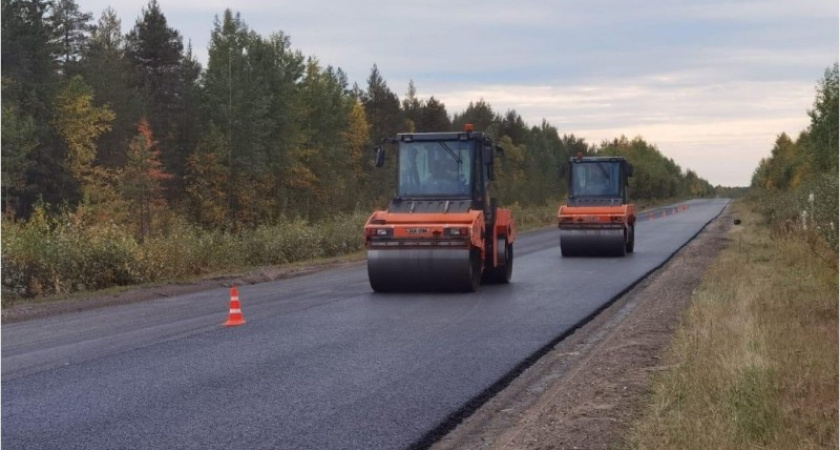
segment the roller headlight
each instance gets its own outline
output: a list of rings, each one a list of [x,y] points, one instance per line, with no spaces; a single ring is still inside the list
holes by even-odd
[[[451,228],[446,228],[444,235],[452,237],[465,237],[469,235],[469,229],[464,227],[455,227]]]
[[[393,236],[393,228],[376,228],[372,230],[372,236],[379,237],[389,237]]]

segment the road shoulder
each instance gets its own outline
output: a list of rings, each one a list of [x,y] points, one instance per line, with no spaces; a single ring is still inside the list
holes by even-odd
[[[732,221],[730,209],[726,209],[666,264],[539,360],[508,386],[433,446],[433,450],[462,449],[522,449],[526,450],[569,449],[598,449],[621,448],[625,432],[643,409],[651,374],[668,369],[660,360],[706,270],[729,241],[728,232]]]

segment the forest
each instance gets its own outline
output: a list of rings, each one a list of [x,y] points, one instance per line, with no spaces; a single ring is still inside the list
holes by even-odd
[[[691,171],[684,171],[645,140],[620,138],[597,147],[571,135],[563,135],[547,122],[529,127],[515,111],[496,112],[481,98],[462,111],[451,114],[436,98],[418,99],[413,82],[402,99],[391,90],[375,64],[364,87],[349,83],[343,71],[292,49],[290,37],[278,31],[266,37],[251,31],[239,15],[227,10],[212,26],[207,67],[201,67],[178,31],[170,28],[157,1],[151,1],[126,35],[121,33],[121,21],[110,8],[96,21],[73,0],[3,0],[3,206],[6,217],[28,217],[37,201],[47,205],[83,206],[117,221],[136,222],[140,233],[154,232],[155,215],[172,210],[203,226],[258,225],[296,216],[315,220],[338,211],[370,208],[393,193],[394,170],[373,170],[370,151],[378,140],[401,132],[461,129],[467,121],[495,136],[506,150],[499,187],[503,201],[533,204],[562,196],[564,184],[557,174],[559,165],[575,152],[625,152],[641,170],[634,191],[639,199],[709,194],[712,187]]]
[[[685,170],[642,137],[623,137],[593,145],[546,122],[527,124],[515,110],[496,111],[483,99],[475,99],[465,110],[451,112],[436,97],[420,98],[412,81],[400,97],[390,87],[374,62],[364,85],[350,81],[342,70],[292,48],[291,37],[278,30],[265,37],[251,30],[239,14],[227,9],[211,25],[206,68],[199,63],[189,42],[170,26],[157,0],[150,0],[125,34],[121,20],[110,7],[96,18],[73,0],[2,0],[2,131],[3,292],[28,296],[164,279],[252,264],[275,264],[309,257],[328,256],[358,249],[361,218],[386,205],[396,190],[393,160],[377,171],[373,165],[373,148],[380,139],[402,132],[461,130],[466,122],[491,135],[506,151],[497,166],[496,194],[502,203],[520,208],[556,206],[567,190],[559,167],[577,153],[626,155],[637,169],[630,186],[631,197],[642,202],[714,195],[717,190],[692,170]],[[221,256],[226,245],[248,247],[248,257]],[[307,252],[297,247],[330,249]]]

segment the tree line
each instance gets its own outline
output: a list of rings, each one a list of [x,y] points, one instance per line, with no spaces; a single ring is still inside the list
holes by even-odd
[[[816,94],[812,108],[808,112],[811,124],[794,139],[783,132],[778,136],[769,156],[761,160],[752,177],[751,186],[760,198],[766,218],[779,229],[804,228],[816,231],[831,245],[836,254],[838,247],[838,125],[840,121],[838,100],[840,90],[838,80],[838,62],[826,69],[823,77],[816,85]]]
[[[715,189],[691,170],[685,171],[642,138],[618,138],[594,146],[547,123],[529,126],[514,109],[499,114],[481,98],[462,111],[451,114],[438,98],[419,98],[413,81],[401,99],[388,85],[375,63],[364,87],[350,83],[343,71],[293,49],[290,37],[280,30],[265,37],[250,29],[238,14],[228,9],[212,23],[206,68],[201,65],[178,31],[169,26],[157,0],[151,0],[126,34],[114,10],[106,9],[96,21],[73,0],[2,0],[2,207],[5,218],[27,219],[37,207],[72,209],[80,223],[114,223],[131,227],[140,240],[165,229],[174,216],[206,228],[236,229],[300,218],[314,222],[340,212],[364,211],[384,204],[395,192],[395,171],[391,160],[384,170],[374,170],[371,150],[380,139],[401,132],[460,130],[466,122],[492,135],[506,151],[498,166],[498,195],[504,203],[539,205],[562,198],[566,183],[558,175],[560,165],[577,153],[626,155],[637,167],[630,191],[637,198],[649,199],[712,195]]]
[[[838,167],[838,86],[838,66],[836,62],[832,67],[828,68],[816,87],[816,95],[812,109],[807,112],[811,120],[808,128],[804,130],[793,140],[785,132],[779,135],[769,157],[762,159],[755,171],[751,183],[753,187],[775,190],[790,190],[806,184],[808,179],[816,176],[827,175],[836,178]]]

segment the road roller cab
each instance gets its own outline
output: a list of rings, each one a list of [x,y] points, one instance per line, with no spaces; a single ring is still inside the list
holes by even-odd
[[[515,225],[510,210],[498,207],[490,192],[493,170],[494,153],[500,150],[485,133],[475,132],[469,124],[463,132],[404,133],[385,140],[376,153],[376,167],[383,166],[386,150],[395,150],[398,170],[397,193],[386,209],[374,212],[365,224],[364,235],[368,256],[368,271],[370,283],[374,291],[475,291],[482,281],[493,283],[508,283],[512,272]]]
[[[635,205],[628,203],[627,180],[633,173],[633,166],[622,157],[584,157],[579,155],[569,160],[567,170],[569,185],[569,194],[567,204],[560,207],[558,213],[558,226],[560,230],[560,247],[563,256],[623,256],[634,251],[635,225]]]

